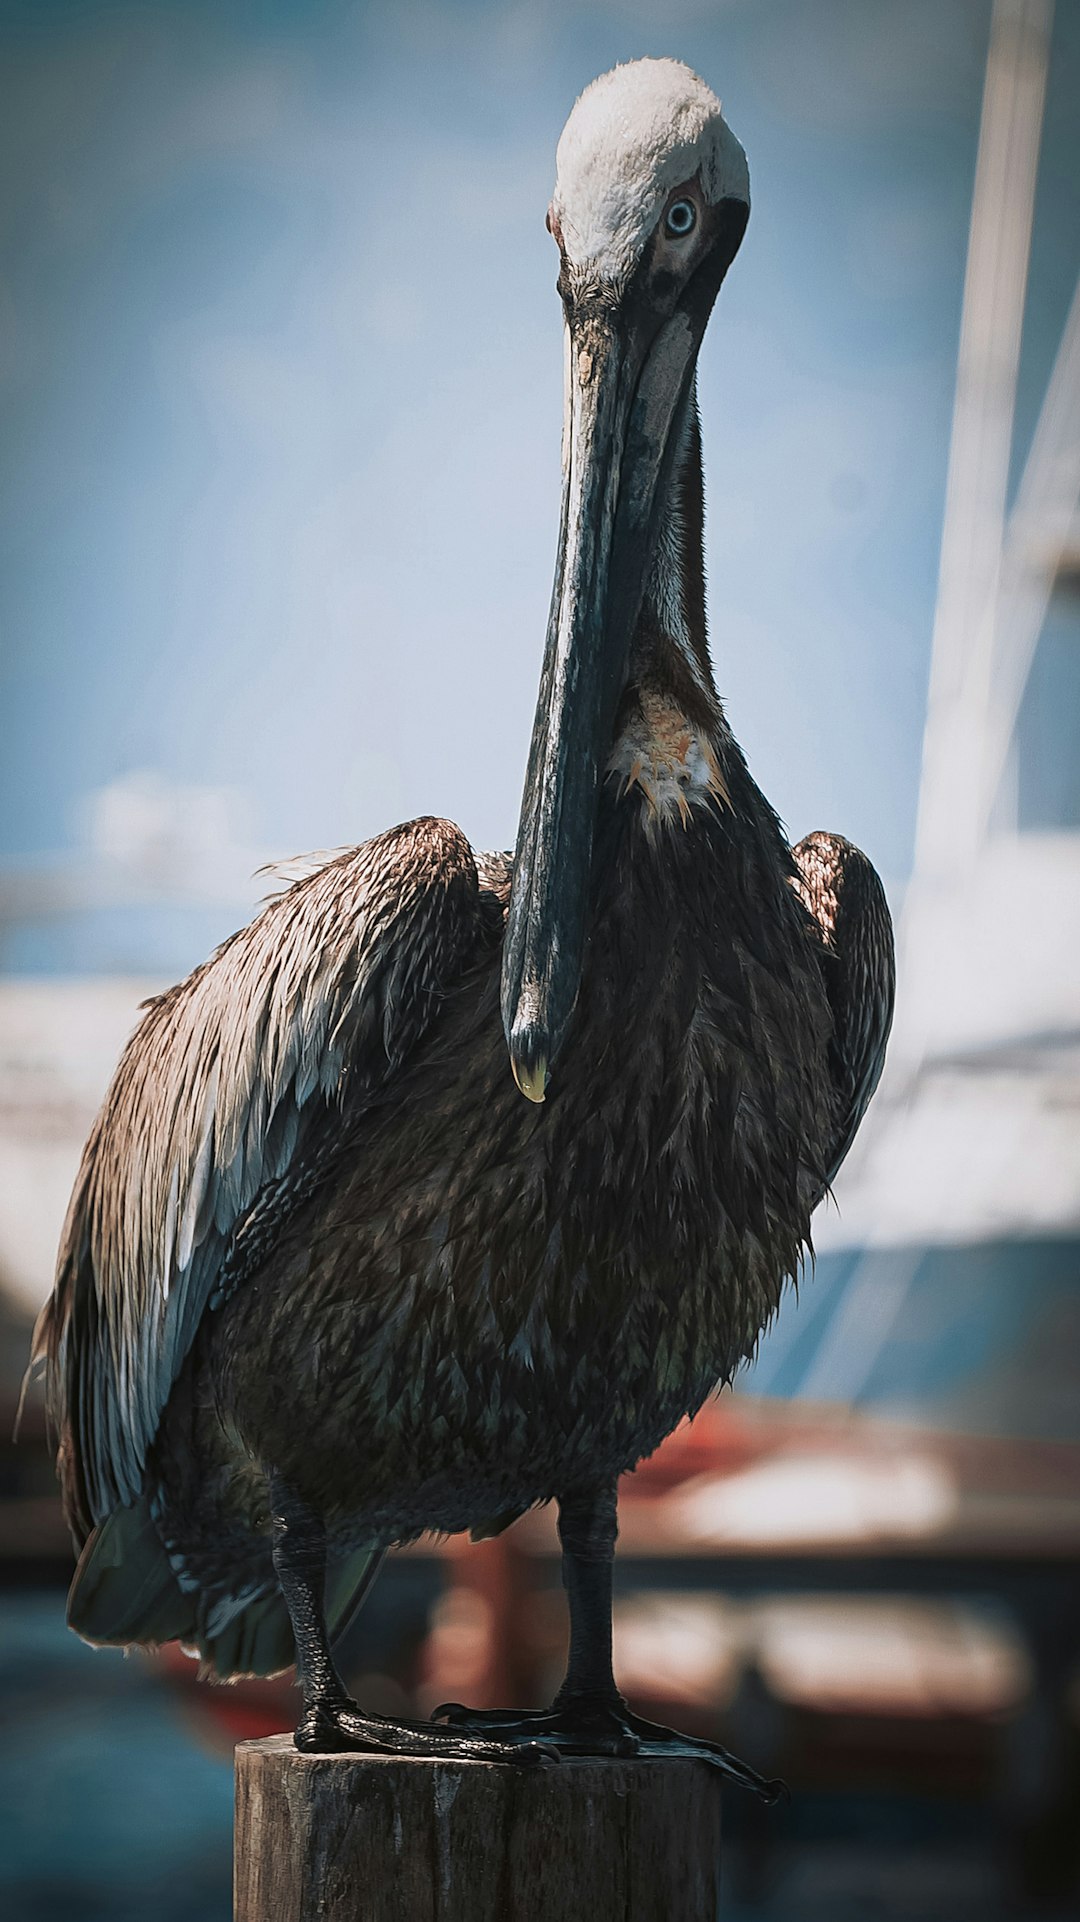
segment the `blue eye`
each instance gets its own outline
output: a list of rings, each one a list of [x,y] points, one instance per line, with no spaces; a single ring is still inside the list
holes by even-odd
[[[665,221],[666,231],[675,238],[684,238],[692,231],[696,223],[697,213],[694,204],[686,199],[680,199],[672,204],[667,213]]]

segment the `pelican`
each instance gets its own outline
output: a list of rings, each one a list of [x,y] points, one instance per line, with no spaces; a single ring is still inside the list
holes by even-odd
[[[422,817],[338,855],[280,894],[188,978],[147,1005],[88,1140],[63,1233],[55,1287],[36,1329],[65,1505],[79,1556],[69,1598],[69,1624],[94,1644],[183,1644],[219,1679],[297,1668],[297,1747],[542,1763],[569,1754],[695,1755],[766,1795],[775,1788],[718,1745],[645,1722],[628,1708],[612,1673],[611,1606],[617,1482],[749,1357],[809,1245],[811,1216],[845,1155],[881,1072],[893,998],[893,942],[884,893],[869,860],[841,837],[815,832],[793,849],[747,768],[715,688],[706,636],[696,361],[708,318],[749,216],[747,161],[711,90],[680,62],[648,59],[615,68],[582,93],[562,134],[547,224],[558,250],[566,351],[562,531],[515,857],[475,853],[455,824]],[[490,1713],[448,1703],[429,1723],[380,1719],[348,1697],[332,1644],[388,1549],[433,1530],[486,1536],[555,1501],[569,1611],[568,1672],[550,1708]]]

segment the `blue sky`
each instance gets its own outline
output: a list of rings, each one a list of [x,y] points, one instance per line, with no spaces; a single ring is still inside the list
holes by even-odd
[[[557,521],[562,352],[553,247],[543,227],[558,132],[578,90],[614,61],[650,52],[684,57],[716,88],[749,155],[754,206],[746,242],[719,300],[702,361],[711,622],[717,679],[756,775],[796,835],[826,825],[859,840],[888,875],[902,880],[910,862],[964,257],[990,5],[980,0],[674,0],[674,4],[226,5],[3,3],[0,40],[0,862],[23,862],[75,846],[86,795],[134,773],[237,790],[252,844],[282,853],[356,840],[419,811],[452,815],[481,846],[512,843],[544,630]],[[1076,273],[1080,10],[1059,7],[1016,441],[1022,456]]]

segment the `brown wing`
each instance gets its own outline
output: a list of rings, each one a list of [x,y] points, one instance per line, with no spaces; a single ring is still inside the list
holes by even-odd
[[[817,831],[804,838],[792,851],[798,870],[797,890],[817,925],[824,946],[826,987],[834,1024],[829,1058],[835,1098],[835,1127],[826,1158],[826,1180],[831,1183],[846,1156],[881,1075],[893,1012],[895,988],[895,961],[892,922],[882,884],[872,864],[859,849],[837,835]]]
[[[135,1500],[164,1405],[200,1322],[231,1263],[231,1284],[266,1257],[294,1196],[311,1192],[312,1170],[335,1136],[334,1116],[347,1096],[351,1115],[400,1068],[463,968],[496,934],[502,915],[478,882],[476,859],[459,828],[423,818],[343,853],[283,893],[189,978],[150,1004],[123,1057],[87,1144],[64,1229],[54,1291],[39,1320],[33,1356],[46,1362],[48,1407],[59,1439],[58,1463],[69,1521],[79,1541],[113,1507]]]

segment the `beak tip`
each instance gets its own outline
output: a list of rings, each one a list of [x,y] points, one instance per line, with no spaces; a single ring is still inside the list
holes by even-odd
[[[515,1082],[520,1092],[530,1101],[537,1104],[544,1103],[548,1078],[548,1068],[546,1058],[540,1054],[531,1061],[519,1060],[511,1054],[511,1066]]]
[[[506,1038],[511,1068],[517,1088],[526,1099],[536,1104],[544,1103],[549,1077],[549,1065],[553,1051],[550,1030],[540,1016],[535,988],[530,987],[517,996],[516,1011],[506,1027]]]

